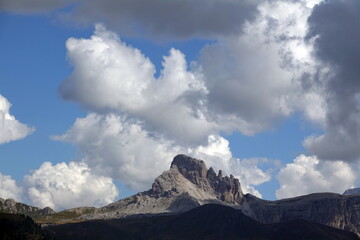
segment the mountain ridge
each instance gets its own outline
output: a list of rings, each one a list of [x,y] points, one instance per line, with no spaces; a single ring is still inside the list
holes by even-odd
[[[34,218],[41,223],[57,223],[76,222],[97,219],[114,219],[132,216],[143,216],[176,215],[206,204],[214,203],[228,206],[241,210],[244,214],[261,223],[268,224],[278,223],[301,219],[341,229],[349,230],[360,236],[360,195],[343,195],[332,193],[318,193],[274,201],[260,199],[250,194],[242,194],[240,181],[233,176],[223,176],[221,169],[217,175],[212,168],[207,169],[204,161],[180,154],[173,159],[169,170],[165,171],[154,180],[151,189],[120,200],[100,208],[83,207],[66,210],[58,213],[50,212],[46,214],[33,214]],[[34,207],[33,211],[37,213],[42,209]]]
[[[0,212],[5,213],[18,214],[22,214],[27,215],[34,218],[41,217],[53,214],[55,213],[55,211],[49,207],[46,207],[42,209],[37,207],[32,206],[19,202],[18,202],[13,199],[6,199],[0,198]]]

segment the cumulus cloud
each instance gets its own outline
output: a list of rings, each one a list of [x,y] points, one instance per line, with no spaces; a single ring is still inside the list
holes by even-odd
[[[4,175],[0,173],[0,198],[7,199],[9,198],[17,201],[21,201],[22,199],[22,188],[17,185],[16,181],[11,178],[11,176]]]
[[[200,60],[189,68],[182,53],[174,49],[170,50],[169,56],[164,57],[163,66],[159,77],[155,77],[156,70],[153,63],[138,50],[121,41],[118,36],[98,24],[91,39],[71,39],[67,41],[68,58],[74,67],[74,72],[61,84],[60,91],[63,98],[76,102],[93,113],[77,121],[69,131],[58,139],[74,143],[92,169],[108,174],[136,189],[146,189],[149,184],[162,170],[166,169],[173,156],[179,153],[191,153],[210,162],[215,166],[239,177],[248,191],[256,192],[249,187],[270,180],[270,172],[265,172],[257,166],[264,161],[256,159],[241,160],[232,158],[230,150],[226,150],[227,142],[221,142],[219,131],[239,131],[244,134],[252,135],[273,127],[280,121],[290,116],[294,111],[302,111],[309,120],[322,124],[325,118],[325,105],[321,86],[313,87],[310,80],[317,72],[315,60],[311,56],[312,46],[304,41],[307,31],[307,19],[316,1],[302,1],[296,2],[277,1],[264,3],[259,9],[259,16],[244,26],[242,34],[220,37],[218,42],[202,49]],[[152,174],[140,174],[147,171]],[[153,156],[151,160],[147,156]]]
[[[323,93],[321,87],[308,88],[304,91],[302,81],[305,75],[313,75],[315,70],[314,62],[310,55],[311,47],[305,44],[303,39],[306,34],[306,20],[312,9],[303,3],[289,3],[282,1],[265,4],[260,10],[261,15],[253,22],[247,24],[243,35],[223,38],[217,43],[204,48],[201,53],[200,61],[188,69],[185,57],[179,50],[171,49],[169,55],[164,57],[163,68],[158,78],[154,77],[156,70],[153,63],[138,50],[121,41],[116,34],[107,30],[101,25],[97,25],[93,36],[89,39],[76,39],[72,38],[67,41],[68,57],[75,70],[61,85],[60,92],[64,99],[75,101],[86,108],[97,113],[110,112],[122,113],[141,121],[152,131],[156,131],[171,139],[194,145],[206,142],[207,136],[223,131],[239,131],[244,134],[252,135],[270,128],[296,111],[302,111],[309,120],[321,123],[325,117]]]
[[[78,147],[82,161],[86,162],[97,173],[118,179],[124,184],[134,189],[141,190],[145,190],[149,188],[154,178],[169,167],[173,157],[181,150],[171,142],[158,136],[150,136],[150,133],[143,129],[141,125],[137,122],[129,122],[123,117],[114,114],[102,115],[92,113],[85,117],[77,119],[71,129],[64,135],[55,137],[55,139],[71,142]]]
[[[353,187],[356,179],[356,175],[350,165],[342,161],[321,161],[315,156],[309,156],[301,155],[292,162],[288,164],[283,168],[280,171],[277,177],[281,186],[276,192],[276,197],[280,199],[282,198],[286,198],[318,192],[336,192],[341,193],[348,189]]]
[[[174,49],[170,50],[169,56],[164,57],[163,68],[158,78],[154,78],[155,68],[151,61],[138,50],[121,41],[118,36],[107,30],[101,25],[96,25],[95,34],[89,39],[69,39],[67,43],[68,57],[74,68],[72,75],[63,82],[60,88],[60,92],[65,99],[75,101],[88,109],[99,113],[108,112],[124,113],[128,116],[142,121],[151,129],[183,143],[193,144],[206,140],[207,136],[213,132],[216,124],[207,121],[200,107],[196,108],[192,105],[202,105],[200,97],[207,92],[201,81],[201,77],[187,70],[187,64],[184,55],[179,51]]]
[[[242,189],[244,193],[249,193],[259,197],[261,197],[261,193],[254,187],[271,180],[271,169],[264,170],[259,167],[264,163],[271,163],[272,166],[275,163],[268,159],[241,159],[233,157],[230,149],[228,140],[222,137],[213,135],[209,137],[207,146],[199,146],[194,149],[189,149],[188,152],[191,155],[205,161],[207,165],[212,167],[216,170],[221,170],[225,172],[225,174],[231,174],[238,178],[241,184]]]
[[[312,153],[322,159],[354,161],[360,159],[360,110],[359,106],[360,80],[359,82],[360,71],[357,64],[360,60],[360,48],[358,43],[360,40],[360,19],[359,15],[360,5],[359,1],[353,0],[349,1],[325,1],[315,7],[309,19],[309,27],[308,40],[314,42],[314,54],[321,63],[323,67],[328,69],[328,74],[324,77],[319,79],[318,85],[323,85],[326,91],[326,101],[328,104],[326,114],[326,121],[325,134],[320,136],[310,136],[304,143],[305,147]]]
[[[60,210],[65,209],[82,206],[103,206],[112,202],[113,202],[119,193],[111,178],[93,174],[88,166],[84,163],[69,162],[69,164],[65,163],[60,163],[53,165],[49,162],[45,162],[36,170],[30,175],[24,176],[24,182],[28,197],[32,204],[39,207],[50,207],[56,210]]]
[[[0,94],[0,144],[5,143],[12,141],[21,139],[27,136],[33,132],[35,128],[31,128],[21,123],[17,120],[16,120],[14,116],[10,114],[11,103],[4,97]]]

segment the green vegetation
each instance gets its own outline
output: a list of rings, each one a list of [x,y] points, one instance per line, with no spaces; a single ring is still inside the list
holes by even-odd
[[[92,214],[94,213],[96,208],[90,207],[81,207],[83,208],[78,208],[66,210],[60,212],[45,216],[38,216],[34,218],[37,222],[42,224],[44,223],[55,224],[72,223],[84,221],[78,217],[87,214]]]
[[[35,222],[34,220],[27,216],[18,214],[0,213],[0,239],[9,240],[51,240],[55,239],[41,229],[40,225]]]

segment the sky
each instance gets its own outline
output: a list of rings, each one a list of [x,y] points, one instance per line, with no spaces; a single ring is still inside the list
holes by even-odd
[[[101,206],[150,188],[154,179],[169,167],[174,156],[181,153],[204,160],[207,165],[239,178],[243,191],[270,200],[282,199],[317,192],[342,192],[359,185],[360,155],[360,48],[360,2],[356,0],[271,0],[171,0],[103,0],[0,0],[0,198],[10,198],[40,207],[49,206],[57,211],[80,206]]]

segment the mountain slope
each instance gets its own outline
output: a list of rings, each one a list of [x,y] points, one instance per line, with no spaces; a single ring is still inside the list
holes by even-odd
[[[64,240],[101,239],[105,240],[122,239],[169,239],[231,239],[274,240],[279,239],[336,240],[353,240],[360,239],[353,233],[318,224],[311,223],[303,220],[299,220],[290,222],[273,224],[262,224],[246,216],[239,210],[229,207],[217,204],[208,204],[193,209],[179,215],[120,219],[87,221],[80,223],[52,226],[47,229],[59,239]]]
[[[42,230],[40,226],[33,221],[30,217],[18,214],[0,213],[0,239],[9,240],[29,239],[36,240],[49,240],[54,238]]]

